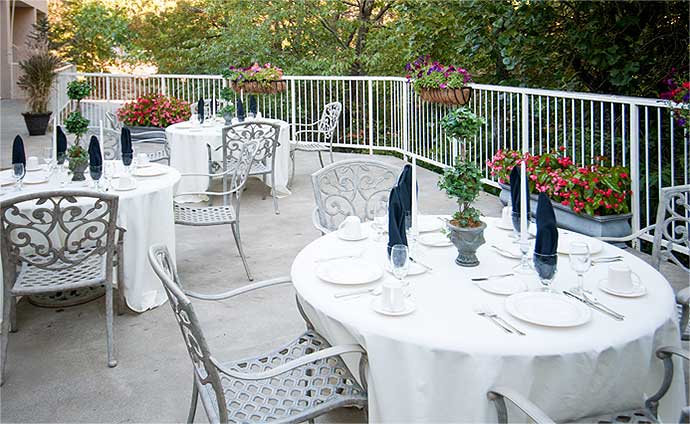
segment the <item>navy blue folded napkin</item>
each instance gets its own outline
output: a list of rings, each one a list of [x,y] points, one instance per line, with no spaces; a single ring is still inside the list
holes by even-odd
[[[12,149],[12,163],[15,164],[20,163],[26,166],[26,158],[24,144],[22,137],[18,135],[14,139]]]
[[[512,212],[520,216],[521,210],[521,204],[520,187],[521,189],[520,176],[521,171],[520,169],[520,165],[516,165],[512,170],[510,174],[511,204],[512,202]],[[529,220],[530,209],[530,205],[529,196],[530,192],[529,187],[529,180],[527,172],[525,176],[527,190],[526,194],[527,202],[527,215]]]
[[[243,103],[240,97],[238,97],[237,100],[237,108],[236,106],[237,112],[237,117],[239,122],[243,122],[245,118],[246,117]]]
[[[205,112],[205,103],[203,98],[200,98],[197,104],[197,111],[198,119],[200,123],[203,123],[205,118],[204,114]]]
[[[552,255],[557,252],[558,240],[558,234],[556,218],[552,204],[547,194],[543,193],[539,194],[536,218],[537,231],[534,252],[543,255]]]
[[[124,156],[124,154],[132,154],[133,152],[132,147],[132,143],[131,132],[128,127],[123,127],[121,131],[121,152]]]
[[[57,126],[56,143],[56,153],[58,158],[66,153],[67,147],[67,139],[65,134],[61,127],[62,126]]]
[[[407,214],[411,213],[412,203],[412,166],[409,164],[405,164],[398,178],[396,186],[398,188],[398,192],[401,198],[402,206],[404,210]]]
[[[102,156],[99,142],[98,138],[94,135],[92,135],[90,140],[88,149],[89,157],[89,163],[90,167],[102,167]]]
[[[392,246],[399,244],[407,245],[405,222],[405,211],[402,198],[398,187],[393,187],[389,195],[388,214],[389,223],[388,228],[389,239],[388,244],[388,253],[390,256],[390,253]]]
[[[255,95],[249,95],[249,112],[250,116],[256,116],[258,108],[257,101],[257,99]]]

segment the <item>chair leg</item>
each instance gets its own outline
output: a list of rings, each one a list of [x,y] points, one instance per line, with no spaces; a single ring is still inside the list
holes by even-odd
[[[276,195],[275,182],[275,172],[274,169],[271,173],[271,192],[273,200],[274,211],[276,215],[280,214],[280,212],[278,208],[278,204]]]
[[[2,332],[0,336],[0,386],[4,383],[5,379],[4,377],[7,359],[9,333],[11,325],[10,322],[10,303],[14,301],[14,297],[10,295],[7,291],[5,291],[3,301],[3,309]]]
[[[18,313],[16,312],[17,306],[17,301],[16,297],[12,296],[10,296],[9,313],[10,332],[16,332],[18,331],[16,314]]]
[[[318,154],[321,167],[322,169],[325,166],[324,163],[322,155],[322,153],[319,149]]]
[[[117,299],[117,315],[123,315],[126,309],[126,305],[124,291],[124,272],[123,263],[124,259],[123,248],[124,247],[120,246],[117,253],[117,284],[118,282],[117,289],[118,294]]]
[[[291,150],[290,153],[290,160],[291,168],[287,186],[292,189],[292,184],[294,177],[296,164],[295,163],[295,150]]]
[[[270,188],[268,188],[266,174],[263,174],[262,176],[262,180],[266,190],[270,190]],[[262,197],[262,200],[265,200],[267,196],[266,192],[268,191],[264,190]]]
[[[190,408],[188,414],[187,423],[189,424],[193,423],[195,417],[199,393],[198,392],[198,388],[196,384],[196,378],[193,378],[193,385]]]
[[[108,366],[112,368],[116,366],[117,362],[114,356],[113,349],[114,351],[113,340],[113,288],[112,281],[105,283],[106,289],[105,293],[106,313],[106,327]]]
[[[253,277],[249,269],[248,263],[247,263],[245,255],[243,251],[240,233],[239,222],[235,222],[234,224],[231,224],[231,227],[238,251],[241,257],[248,279],[253,282]]]

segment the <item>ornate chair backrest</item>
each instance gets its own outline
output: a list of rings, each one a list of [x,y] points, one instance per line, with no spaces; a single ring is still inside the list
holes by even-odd
[[[154,245],[149,250],[149,261],[154,271],[162,283],[169,300],[173,312],[180,329],[189,355],[192,362],[195,378],[202,386],[210,386],[215,399],[209,404],[208,391],[204,390],[199,391],[207,411],[214,411],[216,405],[218,409],[218,417],[208,417],[210,422],[228,422],[228,414],[220,375],[217,368],[211,360],[211,353],[190,300],[184,293],[174,264],[166,247],[162,245]]]
[[[279,144],[278,140],[280,132],[280,124],[265,120],[257,119],[231,125],[223,128],[223,143],[221,147],[223,150],[223,163],[227,164],[230,159],[237,161],[241,153],[240,146],[249,141],[256,141],[258,144],[258,148],[254,158],[254,162],[261,162],[265,164],[270,160],[273,166],[275,158],[275,152]]]
[[[235,190],[232,199],[236,210],[236,214],[239,215],[240,199],[256,156],[261,146],[260,141],[249,139],[242,141],[228,137],[231,127],[224,127],[222,135],[224,141],[222,146],[223,152],[223,162],[224,166],[223,177],[223,192]],[[226,168],[228,164],[227,159],[231,154],[235,161],[233,164],[234,168],[230,169]],[[227,196],[223,200],[227,205]]]
[[[121,156],[120,132],[107,127],[102,128],[98,127],[90,126],[83,138],[87,143],[89,141],[91,136],[94,135],[98,137],[101,144],[103,156],[103,160],[119,160]]]
[[[207,119],[215,114],[214,102],[210,99],[204,99],[204,115],[205,119]],[[198,99],[197,102],[191,102],[190,106],[192,115],[197,115],[198,111]]]
[[[340,161],[329,165],[312,174],[312,181],[319,221],[322,227],[334,231],[346,217],[353,215],[358,216],[362,221],[374,219],[376,210],[387,209],[390,191],[398,181],[399,168],[377,161],[369,159],[354,159]]]
[[[31,193],[0,201],[0,226],[2,230],[2,237],[0,249],[5,276],[12,281],[17,266],[24,264],[47,270],[68,272],[79,265],[105,257],[105,264],[112,264],[116,243],[115,237],[118,206],[118,196],[110,194],[68,190],[60,190],[51,192]],[[112,267],[106,266],[106,279],[111,279]]]
[[[330,141],[338,125],[339,119],[342,109],[342,104],[339,102],[332,102],[325,106],[318,124],[318,131],[324,134],[325,140]]]
[[[105,113],[105,117],[110,129],[114,130],[119,132],[123,126],[121,122],[117,119],[117,117],[114,113],[106,111]]]
[[[682,185],[674,187],[662,188],[660,201],[657,211],[657,218],[654,230],[654,237],[652,257],[654,266],[659,269],[662,261],[669,261],[679,266],[690,275],[688,259],[690,252],[690,185]]]

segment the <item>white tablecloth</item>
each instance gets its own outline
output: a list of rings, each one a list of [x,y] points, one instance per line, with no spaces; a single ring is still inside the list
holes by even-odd
[[[369,420],[373,422],[496,422],[495,409],[486,396],[488,389],[499,385],[513,388],[534,402],[557,421],[640,406],[644,395],[651,395],[659,388],[663,373],[661,361],[654,357],[655,349],[664,345],[679,346],[679,336],[673,292],[668,283],[659,273],[639,259],[608,244],[601,255],[620,254],[646,285],[649,293],[643,297],[628,299],[607,295],[596,288],[598,281],[606,275],[607,265],[594,265],[586,276],[585,286],[595,292],[600,301],[626,316],[621,323],[593,310],[590,322],[578,328],[554,329],[525,323],[510,316],[504,306],[505,297],[485,292],[471,282],[470,278],[509,270],[517,261],[496,255],[489,245],[510,243],[507,232],[490,225],[485,232],[486,243],[477,251],[481,264],[475,268],[461,268],[453,263],[457,253],[454,247],[432,248],[419,246],[418,259],[433,268],[433,272],[408,277],[417,309],[410,316],[388,317],[373,312],[369,295],[347,300],[334,298],[333,294],[353,287],[338,286],[321,281],[315,274],[315,259],[355,248],[365,248],[364,256],[384,265],[386,258],[386,242],[374,243],[371,238],[360,242],[341,241],[334,232],[321,237],[303,249],[294,260],[291,273],[295,288],[305,303],[305,311],[317,328],[332,344],[360,343],[369,355]],[[665,414],[677,417],[683,402],[682,368],[678,362],[674,383],[660,405]],[[486,304],[528,334],[524,337],[506,334],[488,320],[475,314],[474,308]],[[576,280],[566,257],[561,255],[554,289],[562,290],[572,287]],[[535,277],[527,283],[532,290],[540,286]],[[355,358],[348,358],[348,365],[356,366]]]
[[[224,124],[214,120],[212,126],[201,126],[185,122],[174,124],[166,128],[166,135],[170,148],[171,166],[183,174],[190,173],[208,173],[208,154],[207,145],[211,146],[213,160],[222,162],[222,149],[216,150],[222,143],[222,129]],[[277,197],[282,197],[292,194],[288,188],[290,151],[289,138],[290,127],[286,121],[262,118],[266,120],[280,124],[279,145],[276,150],[275,169],[275,188]],[[207,177],[183,177],[175,193],[207,191],[209,181]],[[176,199],[183,202],[197,202],[205,199],[198,196],[187,196]],[[266,181],[270,186],[270,177]]]
[[[124,286],[127,305],[134,311],[143,312],[163,304],[167,299],[161,283],[148,262],[148,249],[151,245],[161,243],[167,246],[174,257],[175,251],[175,231],[172,201],[174,186],[180,181],[180,174],[175,169],[162,165],[152,165],[166,169],[165,175],[153,177],[136,177],[137,188],[131,191],[118,191],[111,189],[107,192],[119,195],[118,225],[126,230],[124,241]],[[25,184],[21,194],[33,191],[53,190],[61,188],[56,176],[48,183],[32,185]],[[6,199],[18,194],[10,187],[3,187],[0,199]],[[89,189],[82,183],[70,183],[64,189]],[[11,179],[9,171],[3,171],[0,176],[4,180]],[[120,162],[116,162],[116,173],[122,172]]]

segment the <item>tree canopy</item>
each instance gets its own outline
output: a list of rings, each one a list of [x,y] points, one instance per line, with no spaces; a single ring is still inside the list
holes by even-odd
[[[293,75],[404,75],[404,64],[421,55],[428,55],[442,62],[461,66],[473,72],[476,82],[647,96],[656,96],[661,89],[660,82],[673,67],[684,70],[688,68],[688,1],[590,1],[472,0],[458,1],[436,0],[154,0],[67,0],[50,3],[54,40],[59,46],[59,54],[85,71],[100,71],[109,63],[120,61],[145,61],[154,63],[161,73],[218,73],[220,68],[230,65],[247,66],[254,61],[273,63]]]

